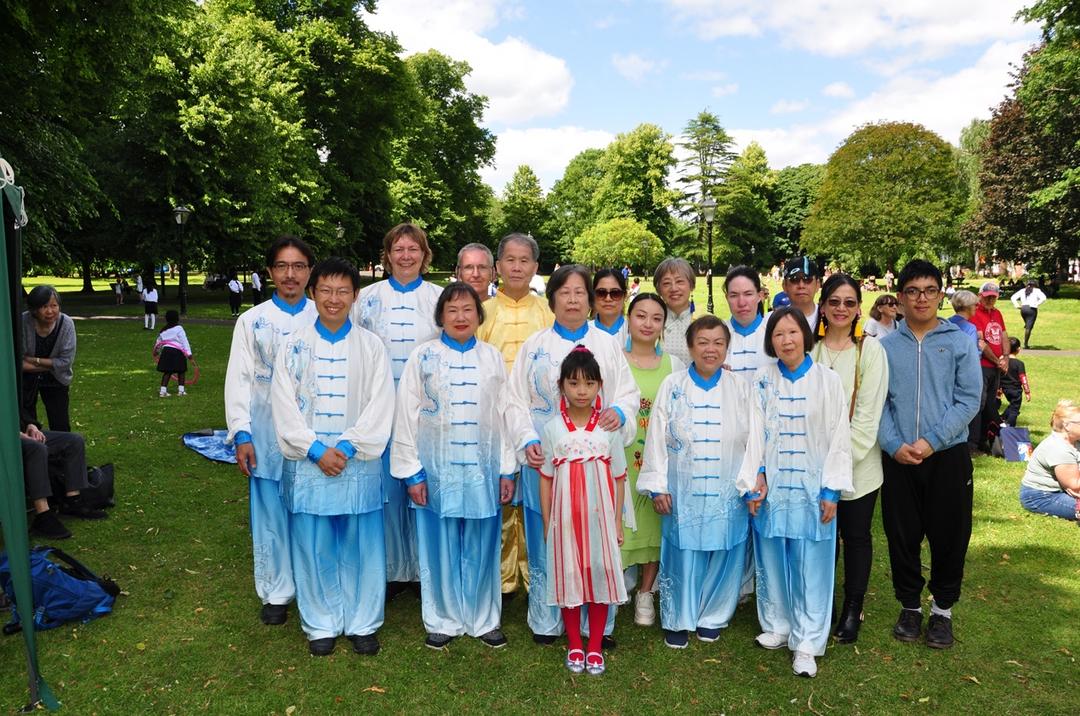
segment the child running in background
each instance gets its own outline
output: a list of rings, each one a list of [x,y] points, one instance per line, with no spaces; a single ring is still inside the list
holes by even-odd
[[[176,374],[178,383],[178,395],[182,396],[186,395],[185,380],[188,359],[192,356],[192,350],[185,331],[180,324],[179,313],[175,310],[168,310],[166,314],[166,326],[158,335],[154,348],[154,355],[158,357],[157,370],[162,373],[159,396],[164,398],[170,396],[167,389],[172,374]]]
[[[541,441],[545,460],[541,470],[541,503],[547,546],[547,602],[561,608],[568,639],[566,666],[573,673],[603,674],[605,667],[601,644],[609,605],[627,602],[619,549],[623,541],[621,511],[626,473],[625,457],[621,435],[597,427],[601,405],[598,397],[602,384],[599,365],[591,352],[579,344],[561,363],[558,385],[561,393],[560,414],[545,425]],[[589,625],[588,653],[583,650],[580,607],[587,606]]]
[[[1001,377],[1000,392],[1009,403],[1001,416],[1001,424],[1016,427],[1017,421],[1022,405],[1022,401],[1025,396],[1030,403],[1031,393],[1024,363],[1017,358],[1021,348],[1021,341],[1017,338],[1010,338],[1010,356],[1007,373]]]

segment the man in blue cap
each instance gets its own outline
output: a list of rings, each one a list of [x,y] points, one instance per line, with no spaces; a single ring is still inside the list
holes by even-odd
[[[815,328],[818,317],[818,307],[815,297],[821,285],[818,265],[811,259],[805,256],[790,259],[785,263],[782,284],[784,292],[787,296],[791,305],[797,308],[804,314],[811,330]]]

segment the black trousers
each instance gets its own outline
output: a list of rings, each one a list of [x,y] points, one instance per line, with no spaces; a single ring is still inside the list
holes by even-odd
[[[31,439],[21,438],[24,475],[27,497],[31,500],[53,496],[52,475],[58,485],[63,487],[64,492],[81,490],[87,487],[87,474],[84,439],[80,434],[68,432],[45,431],[46,441],[42,443]]]
[[[70,386],[66,386],[55,383],[42,385],[38,375],[23,373],[23,400],[22,404],[27,415],[36,423],[37,419],[37,402],[39,394],[45,407],[49,430],[63,432],[69,432],[71,428],[69,411],[70,399]]]
[[[231,311],[234,315],[239,313],[242,303],[242,293],[237,293],[230,291],[228,293],[228,300]]]
[[[883,524],[888,543],[893,585],[896,598],[906,608],[914,609],[920,606],[922,590],[926,583],[921,572],[921,545],[925,536],[931,555],[929,590],[939,607],[947,610],[959,599],[966,555],[972,529],[973,470],[970,455],[964,443],[930,455],[919,465],[902,465],[883,453],[884,483],[881,491]]]
[[[986,436],[990,425],[999,419],[997,412],[997,392],[1000,384],[1001,372],[997,367],[990,367],[982,366],[983,389],[980,401],[980,409],[969,425],[968,444],[975,449],[987,441]]]
[[[861,600],[866,593],[872,562],[872,548],[871,523],[879,490],[875,490],[855,500],[843,500],[838,503],[837,520],[840,539],[837,550],[843,553],[844,569],[844,601]]]
[[[1008,405],[1004,411],[1001,418],[1007,425],[1015,427],[1022,406],[1023,394],[1021,388],[1007,388],[1003,390],[1005,399],[1008,401]]]

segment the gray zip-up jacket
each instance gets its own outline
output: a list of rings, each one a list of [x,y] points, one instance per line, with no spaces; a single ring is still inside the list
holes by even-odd
[[[903,444],[912,444],[920,438],[925,438],[936,453],[966,441],[969,424],[979,410],[982,391],[982,377],[977,350],[968,336],[955,325],[946,321],[941,321],[918,341],[905,322],[879,342],[886,353],[889,369],[889,385],[878,432],[879,442],[883,451],[892,457]]]
[[[73,364],[76,353],[76,333],[74,323],[70,317],[61,313],[57,319],[60,325],[56,343],[48,358],[53,360],[51,373],[61,385],[70,385],[73,379]],[[26,356],[33,356],[36,339],[33,316],[27,311],[22,313],[23,333],[23,351]]]

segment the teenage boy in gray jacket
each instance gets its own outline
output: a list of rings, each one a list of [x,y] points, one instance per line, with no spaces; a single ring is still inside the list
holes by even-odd
[[[929,589],[933,599],[926,634],[926,646],[945,649],[953,645],[951,606],[959,599],[965,559],[972,526],[973,467],[966,445],[968,425],[979,409],[982,380],[977,351],[969,337],[955,325],[936,317],[942,293],[942,273],[929,262],[914,259],[903,268],[899,276],[898,297],[906,312],[898,329],[881,340],[889,364],[889,385],[878,434],[883,454],[884,482],[881,494],[883,522],[888,543],[894,591],[902,609],[892,633],[896,639],[907,642],[918,641],[922,633],[921,595],[925,582],[921,573],[921,542],[926,537],[932,554]]]

